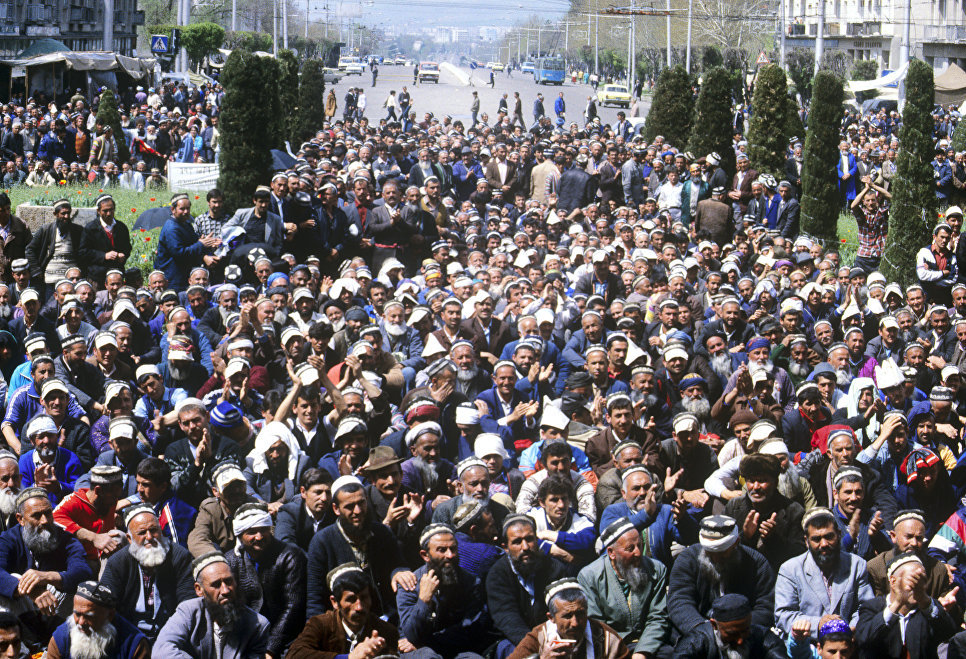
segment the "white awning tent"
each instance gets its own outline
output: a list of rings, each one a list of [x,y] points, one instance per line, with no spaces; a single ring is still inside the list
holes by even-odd
[[[874,89],[880,91],[880,97],[883,96],[882,92],[892,91],[896,93],[897,84],[905,78],[908,68],[908,63],[905,63],[899,68],[880,78],[874,80],[860,81],[849,81],[848,84],[849,89],[853,94],[857,92],[869,91]]]

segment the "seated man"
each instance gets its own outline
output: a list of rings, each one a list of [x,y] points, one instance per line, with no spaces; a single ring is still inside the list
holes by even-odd
[[[121,502],[120,508],[139,503],[144,503],[152,507],[158,517],[163,535],[186,549],[188,538],[198,511],[177,497],[171,488],[171,469],[165,461],[158,458],[150,457],[144,459],[138,466],[136,475],[137,493]]]
[[[844,550],[869,560],[877,554],[888,549],[889,542],[884,529],[884,519],[881,512],[872,510],[865,495],[864,479],[861,471],[855,467],[843,467],[836,472],[832,482],[834,505],[832,510],[842,535],[842,545]]]
[[[164,657],[191,657],[195,659],[223,659],[224,651],[230,648],[237,657],[266,657],[269,623],[265,618],[240,602],[236,582],[223,555],[213,552],[194,559],[192,566],[196,598],[181,603],[161,630],[151,656]]]
[[[575,573],[594,558],[593,548],[596,535],[593,520],[581,515],[573,509],[575,494],[571,480],[565,475],[554,474],[542,481],[538,492],[536,506],[527,511],[527,515],[535,520],[541,550],[568,565],[571,573]]]
[[[502,525],[503,520],[510,512],[506,506],[490,498],[489,488],[490,484],[489,472],[486,463],[475,457],[470,457],[460,462],[456,467],[460,493],[436,507],[432,519],[434,523],[452,524],[453,516],[458,508],[465,503],[474,500],[483,502],[490,512],[498,526]]]
[[[556,406],[548,405],[544,409],[540,419],[539,431],[540,439],[527,447],[520,455],[519,466],[524,476],[529,477],[546,467],[541,458],[543,447],[549,442],[568,442],[570,430],[570,419]],[[597,482],[597,477],[585,452],[579,448],[571,446],[574,469],[594,487]]]
[[[336,521],[331,504],[331,476],[324,470],[312,467],[303,472],[299,481],[300,493],[278,510],[275,531],[275,537],[282,542],[296,545],[306,552],[313,537],[320,529]]]
[[[618,519],[628,518],[644,536],[647,543],[647,554],[662,562],[666,567],[673,563],[671,552],[672,543],[689,544],[695,538],[697,530],[690,516],[686,514],[686,505],[683,498],[677,498],[673,504],[661,503],[658,496],[658,486],[651,473],[644,466],[636,465],[627,468],[622,475],[622,500],[607,507],[601,516],[600,527],[605,528]],[[686,529],[683,535],[679,530],[682,526]]]
[[[600,541],[605,553],[580,571],[577,579],[588,599],[588,613],[591,618],[605,622],[618,633],[634,655],[655,656],[660,648],[669,641],[670,627],[667,609],[666,593],[668,570],[662,563],[645,556],[642,534],[628,518],[618,518],[602,530]]]
[[[81,543],[58,527],[53,520],[53,510],[45,490],[36,486],[22,490],[16,499],[18,525],[0,535],[0,597],[6,607],[16,612],[28,633],[25,638],[31,648],[44,647],[53,629],[64,620],[69,612],[70,600],[79,583],[94,576],[86,560],[85,551]]]
[[[692,545],[678,555],[671,570],[668,595],[668,610],[672,624],[679,637],[686,636],[699,626],[711,630],[709,620],[713,603],[721,594],[736,593],[745,595],[752,604],[752,623],[768,628],[774,624],[774,600],[775,574],[763,555],[739,542],[739,532],[734,518],[716,514],[702,520],[697,544]]]
[[[109,466],[116,467],[121,470],[122,480],[122,496],[129,497],[136,494],[137,490],[136,470],[139,464],[149,457],[138,446],[138,430],[131,417],[117,417],[110,421],[108,433],[110,448],[101,452],[97,457],[96,466]],[[90,486],[90,472],[80,477],[75,485],[75,489],[86,488]]]
[[[40,413],[45,413],[52,418],[62,438],[57,441],[59,445],[75,454],[80,462],[82,469],[89,470],[94,464],[97,457],[91,444],[91,430],[86,417],[76,418],[68,413],[70,395],[64,383],[58,379],[52,377],[45,380],[41,386],[41,393],[40,400],[42,407]]]
[[[767,627],[752,622],[752,608],[746,596],[736,593],[730,593],[717,598],[712,605],[710,627],[699,626],[679,641],[675,648],[674,656],[684,659],[712,659],[729,657],[736,653],[741,656],[771,659],[780,659],[787,656],[783,641]]]
[[[402,463],[403,484],[409,491],[418,493],[424,497],[424,506],[428,517],[439,504],[449,500],[454,491],[456,478],[455,465],[440,456],[440,442],[442,435],[442,429],[438,423],[429,421],[421,423],[409,429],[406,434],[406,443],[413,456]]]
[[[55,423],[49,416],[43,414],[35,417],[27,425],[24,435],[26,439],[25,447],[33,447],[21,455],[19,462],[24,487],[38,486],[46,490],[52,503],[57,503],[73,491],[75,483],[82,473],[80,463],[76,455],[70,451],[58,445],[59,433]]]
[[[235,544],[236,540],[232,524],[232,517],[241,505],[256,501],[246,491],[247,484],[241,470],[232,462],[226,462],[217,466],[212,476],[213,484],[211,488],[212,495],[202,502],[193,528],[189,533],[187,541],[189,550],[195,558],[212,551],[228,552]]]
[[[72,657],[91,657],[96,656],[114,659],[147,659],[150,655],[150,642],[135,626],[124,617],[117,615],[118,601],[112,590],[104,584],[93,581],[86,581],[78,585],[73,601],[73,614],[55,630],[47,647],[45,656],[51,659],[68,659]]]
[[[486,590],[489,610],[493,618],[495,628],[502,637],[497,650],[498,656],[508,656],[532,628],[542,623],[547,615],[545,600],[538,595],[551,583],[564,577],[568,569],[560,562],[552,560],[539,549],[535,522],[531,517],[521,514],[512,514],[505,519],[502,530],[502,538],[507,554],[496,562],[486,577]]]
[[[807,512],[802,522],[808,549],[805,553],[784,563],[778,571],[775,596],[775,610],[778,626],[789,636],[800,621],[807,620],[810,630],[817,634],[823,617],[835,615],[855,626],[858,621],[858,607],[860,602],[873,597],[864,559],[841,550],[840,535],[831,510],[817,507]],[[812,588],[815,583],[825,583],[827,588]]]
[[[374,605],[382,616],[395,612],[395,593],[401,587],[416,589],[416,580],[412,572],[405,568],[396,540],[388,528],[371,518],[362,482],[354,475],[338,478],[332,485],[333,508],[337,517],[336,522],[318,532],[311,541],[308,552],[308,615],[317,615],[331,605],[325,576],[336,566],[353,561],[359,555],[365,558],[366,571],[374,585]]]
[[[204,499],[209,496],[209,484],[212,480],[212,472],[215,466],[227,460],[236,462],[240,469],[243,465],[236,443],[216,433],[210,428],[208,412],[201,401],[195,398],[187,398],[177,405],[176,409],[181,430],[185,433],[186,437],[169,445],[165,451],[165,461],[171,466],[172,476],[172,485],[179,498],[194,507],[199,506]]]
[[[745,491],[743,495],[728,501],[725,507],[725,514],[735,519],[741,531],[742,543],[759,551],[776,571],[787,560],[800,554],[804,547],[800,532],[803,507],[780,493],[778,488],[781,465],[777,456],[756,453],[742,457],[740,463],[740,474],[745,483]]]
[[[573,462],[573,449],[566,441],[556,440],[542,444],[540,461],[545,468],[535,473],[525,481],[515,502],[516,512],[525,513],[536,504],[537,495],[542,482],[552,475],[560,475],[568,477],[572,482],[576,495],[575,505],[579,513],[590,519],[596,519],[596,509],[593,485],[571,469]]]
[[[46,354],[32,360],[30,364],[31,382],[13,391],[8,391],[6,401],[6,414],[0,427],[4,439],[11,448],[20,450],[20,438],[24,425],[34,416],[42,411],[41,394],[45,382],[54,379],[54,360]],[[84,418],[86,413],[78,403],[75,397],[67,392],[67,388],[61,382],[61,387],[67,396],[66,414],[74,419]],[[93,459],[93,454],[89,450],[88,455]]]
[[[303,627],[305,619],[305,599],[306,555],[295,546],[286,544],[274,538],[272,518],[265,504],[260,502],[241,505],[232,518],[233,533],[240,542],[225,555],[239,586],[239,598],[245,606],[258,607],[258,611],[269,621],[268,655],[281,657]]]
[[[115,525],[117,503],[120,498],[123,474],[119,466],[96,466],[91,470],[90,489],[79,489],[63,500],[54,511],[54,521],[68,533],[80,540],[86,551],[88,560],[95,566],[119,548],[124,535]]]
[[[273,421],[266,424],[258,434],[254,448],[248,455],[246,459],[245,475],[250,489],[259,500],[266,502],[274,516],[284,504],[296,496],[300,476],[310,465],[309,457],[301,453],[295,437],[285,424]]]
[[[191,576],[191,555],[185,548],[164,537],[157,514],[150,505],[138,504],[123,510],[129,544],[126,551],[118,551],[108,559],[102,577],[102,583],[110,588],[118,597],[118,606],[148,639],[153,641],[179,604],[195,596]]]
[[[598,657],[610,659],[629,659],[631,654],[617,632],[604,623],[590,617],[587,596],[578,582],[572,579],[561,579],[550,584],[542,595],[548,609],[547,620],[533,628],[522,640],[510,656],[511,659],[525,659],[532,656],[551,657],[563,655],[565,646],[570,657]]]
[[[490,510],[483,501],[473,499],[462,504],[453,515],[453,526],[460,549],[459,554],[459,566],[474,576],[484,579],[494,565],[504,553],[499,546],[500,539],[497,525]]]
[[[377,616],[372,608],[373,590],[368,575],[355,563],[347,563],[332,569],[327,576],[332,609],[323,614],[310,618],[302,631],[292,644],[286,656],[290,659],[315,659],[320,656],[350,656],[350,646],[356,657],[372,657],[395,653],[399,639],[399,633],[397,629]]]
[[[951,607],[955,598],[947,596],[938,600],[930,597],[926,592],[927,578],[922,562],[913,554],[904,554],[896,557],[890,564],[887,571],[890,588],[888,595],[875,597],[860,604],[859,619],[856,629],[856,641],[861,657],[908,657],[912,659],[924,659],[938,656],[937,648],[959,630],[945,607]]]
[[[12,528],[17,524],[16,515],[16,498],[22,488],[22,481],[17,458],[13,453],[0,449],[0,533]]]
[[[926,541],[926,525],[922,512],[917,510],[906,510],[898,512],[893,521],[893,529],[888,532],[893,544],[892,548],[869,561],[867,567],[871,588],[876,596],[889,594],[889,583],[887,575],[887,566],[897,556],[908,553],[913,553],[919,557],[922,562],[927,575],[926,593],[931,597],[937,599],[947,594],[952,588],[946,563],[933,556],[933,552],[947,561],[951,561],[955,553],[947,554],[944,549],[955,546],[949,534],[949,522],[943,526],[927,546]],[[956,523],[961,518],[955,513],[949,521]]]
[[[420,554],[425,564],[414,573],[420,584],[416,590],[398,589],[396,593],[397,608],[399,612],[401,636],[418,649],[428,648],[445,657],[459,655],[469,659],[485,651],[490,642],[489,635],[490,619],[487,612],[481,580],[459,567],[458,545],[453,528],[444,524],[430,524],[420,536]]]

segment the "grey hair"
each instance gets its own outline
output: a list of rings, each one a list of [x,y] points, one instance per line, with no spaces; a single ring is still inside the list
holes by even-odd
[[[587,598],[583,591],[578,588],[571,588],[559,592],[553,595],[548,605],[548,609],[551,616],[557,615],[557,602],[562,601],[570,603],[580,603],[587,607]]]

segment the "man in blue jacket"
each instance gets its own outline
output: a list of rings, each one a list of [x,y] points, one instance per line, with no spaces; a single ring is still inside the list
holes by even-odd
[[[53,630],[70,610],[72,595],[80,583],[94,576],[86,560],[86,553],[81,543],[54,524],[52,506],[43,488],[31,487],[21,491],[16,500],[18,525],[0,535],[0,597],[8,607],[14,604],[35,610],[38,615],[21,618],[28,630],[35,640],[33,650],[44,647]],[[66,595],[65,606],[58,604],[58,598],[47,586],[52,586],[56,592]]]
[[[199,237],[193,229],[190,215],[191,203],[187,193],[176,193],[171,200],[171,216],[164,225],[159,236],[158,250],[154,262],[154,268],[163,272],[171,289],[180,290],[187,287],[190,270],[195,267],[200,259],[208,267],[219,259],[210,252],[221,243],[221,238],[212,234]]]

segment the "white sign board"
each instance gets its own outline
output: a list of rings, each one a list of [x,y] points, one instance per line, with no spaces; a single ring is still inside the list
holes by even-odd
[[[219,175],[219,164],[174,163],[170,161],[167,166],[168,185],[170,192],[199,191],[207,191],[216,186]]]

